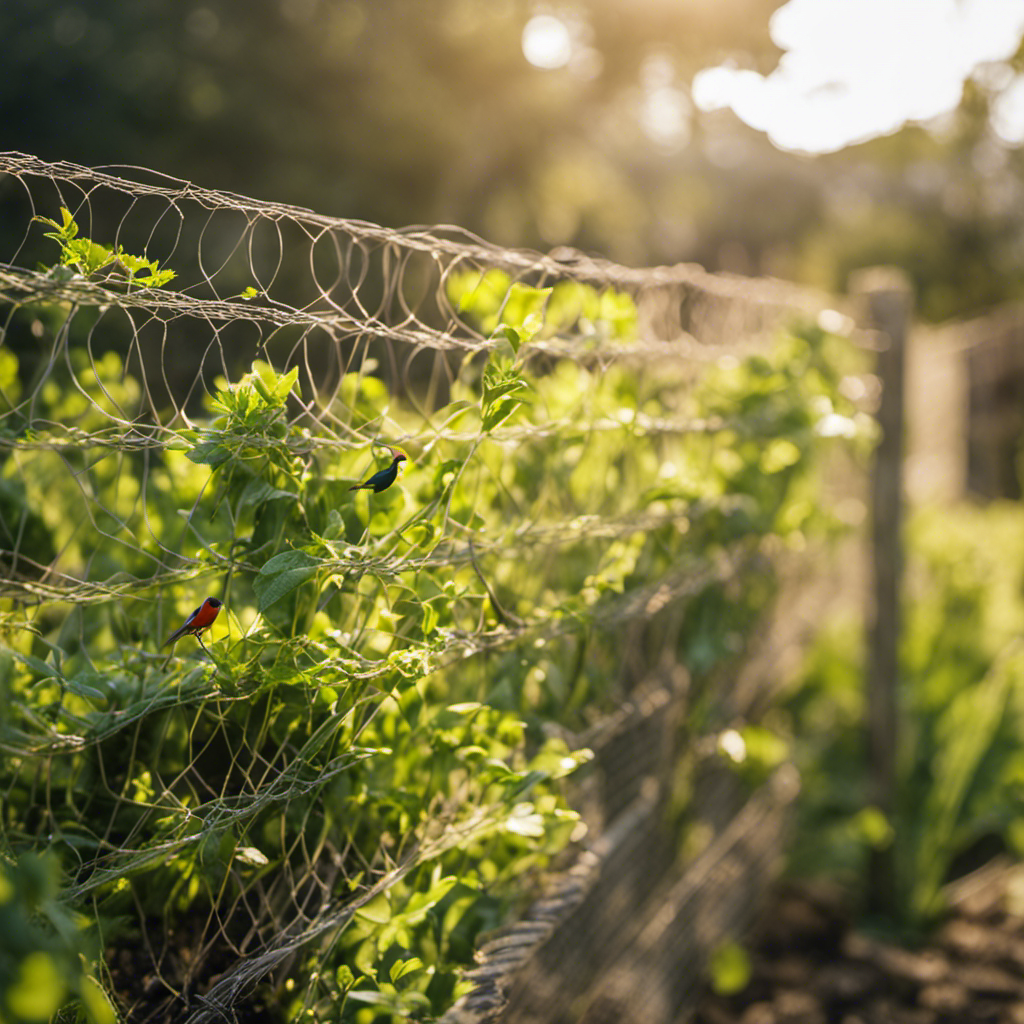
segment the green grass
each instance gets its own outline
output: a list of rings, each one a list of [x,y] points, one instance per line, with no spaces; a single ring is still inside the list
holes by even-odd
[[[805,675],[787,703],[788,725],[804,780],[800,829],[791,868],[798,874],[823,873],[844,879],[855,893],[861,884],[867,847],[895,842],[900,902],[880,925],[914,937],[928,930],[943,911],[942,886],[953,877],[980,864],[997,849],[1019,856],[1024,850],[1024,755],[1020,744],[1024,714],[1024,507],[1006,502],[983,508],[966,505],[918,510],[908,526],[908,576],[899,683],[900,740],[898,809],[892,822],[868,805],[863,732],[862,638],[854,624],[833,624],[820,636]]]

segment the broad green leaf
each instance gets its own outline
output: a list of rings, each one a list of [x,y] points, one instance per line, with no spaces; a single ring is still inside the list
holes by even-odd
[[[392,916],[392,910],[387,895],[382,893],[374,897],[363,906],[356,910],[355,915],[378,925],[382,925],[388,922]]]
[[[295,501],[299,500],[299,495],[293,492],[276,488],[260,477],[253,477],[243,490],[238,502],[238,507],[242,508],[252,505],[259,505],[267,501],[285,499]]]
[[[39,675],[45,678],[54,678],[63,682],[63,677],[57,669],[31,654],[25,654],[15,651],[13,651],[14,657],[33,670]]]
[[[527,402],[526,398],[514,395],[501,398],[489,407],[482,420],[482,428],[485,433],[494,429],[510,417],[517,407]]]
[[[106,702],[108,698],[106,694],[94,687],[86,684],[75,678],[66,679],[66,687],[69,692],[75,695],[98,700]],[[90,678],[95,678],[95,674],[90,673]]]
[[[474,270],[456,271],[449,275],[446,282],[446,289],[449,299],[456,307],[458,312],[467,313],[476,318],[484,330],[489,333],[497,321],[497,312],[508,291],[511,280],[506,272],[495,268],[485,271]]]
[[[287,570],[273,574],[266,575],[262,572],[255,580],[254,587],[257,598],[257,609],[262,613],[289,593],[316,575],[317,569],[312,567]]]
[[[504,323],[499,325],[498,330],[502,331],[512,347],[514,353],[518,355],[521,345],[532,341],[544,326],[544,317],[538,312],[532,312],[525,319],[521,325],[515,325]]]
[[[187,458],[194,463],[209,465],[214,468],[221,466],[231,457],[232,453],[219,442],[207,440],[196,445],[186,453]]]
[[[518,776],[518,783],[513,791],[515,796],[520,796],[524,795],[538,783],[550,777],[549,773],[545,771],[533,770],[523,773],[516,773]]]
[[[627,293],[610,288],[600,294],[598,318],[609,324],[615,337],[624,340],[632,340],[637,335],[637,309],[635,300]]]
[[[440,424],[440,429],[452,426],[455,422],[464,413],[478,410],[478,405],[465,399],[461,399],[450,403],[431,415],[431,420]]]
[[[532,321],[533,326],[526,328],[536,334],[543,324],[543,313],[553,289],[549,287],[545,288],[537,288],[517,282],[511,285],[501,315],[504,322],[512,327],[525,327],[531,316],[540,320],[540,325],[536,325],[536,321]]]
[[[278,554],[269,559],[261,568],[260,575],[270,575],[293,569],[304,568],[314,568],[322,565],[322,560],[307,552],[299,550],[289,550]]]
[[[380,991],[366,990],[355,990],[348,993],[348,998],[353,1001],[367,1004],[397,1009],[395,996],[386,994]]]
[[[484,383],[484,399],[486,404],[490,404],[502,397],[529,386],[525,380],[518,378],[500,381],[493,381],[489,383],[485,376]]]
[[[283,402],[288,396],[294,387],[299,397],[302,397],[297,384],[299,372],[299,368],[295,366],[292,370],[279,379],[275,389],[275,395],[279,402]]]
[[[392,983],[395,983],[403,977],[409,974],[422,970],[425,966],[422,960],[417,957],[413,957],[407,960],[398,960],[393,963],[389,972],[389,976]]]

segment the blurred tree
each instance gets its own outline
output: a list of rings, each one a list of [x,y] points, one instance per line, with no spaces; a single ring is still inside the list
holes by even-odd
[[[0,115],[4,147],[91,164],[134,163],[214,186],[392,225],[451,222],[508,245],[571,245],[635,264],[695,260],[713,269],[775,274],[841,289],[850,269],[871,262],[896,262],[911,272],[920,292],[919,309],[933,320],[963,314],[1019,294],[1024,266],[1020,151],[993,132],[990,113],[1023,62],[968,84],[961,107],[939,125],[916,127],[821,158],[784,154],[728,112],[694,112],[688,86],[696,70],[726,61],[767,72],[779,59],[767,22],[782,0],[633,0],[583,0],[543,6],[520,0],[256,0],[243,6],[226,1],[8,0],[0,7]],[[536,27],[529,55],[522,34]]]
[[[0,122],[5,125],[3,145],[53,159],[142,165],[207,184],[389,224],[447,221],[499,234],[502,241],[530,244],[577,242],[643,259],[645,247],[630,240],[651,218],[636,175],[656,164],[669,171],[671,144],[657,152],[641,123],[645,85],[655,59],[661,88],[677,89],[680,107],[688,103],[682,86],[704,63],[731,55],[746,62],[770,61],[775,51],[767,35],[767,16],[781,0],[734,0],[681,4],[595,0],[554,9],[572,42],[565,66],[542,70],[525,60],[520,37],[535,8],[519,0],[261,0],[250,3],[98,0],[78,5],[62,0],[9,0],[0,7],[0,36],[6,74],[0,79]]]

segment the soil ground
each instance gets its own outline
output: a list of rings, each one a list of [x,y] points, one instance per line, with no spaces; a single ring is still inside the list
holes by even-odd
[[[775,889],[748,944],[753,970],[751,981],[741,993],[726,998],[707,991],[701,999],[696,1024],[983,1024],[1024,1024],[1024,868],[998,860],[949,887],[949,913],[926,943],[911,951],[871,937],[851,927],[841,899],[833,891],[818,885],[785,883]]]

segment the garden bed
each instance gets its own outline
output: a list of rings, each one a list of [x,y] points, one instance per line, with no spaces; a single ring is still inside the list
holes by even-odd
[[[1024,868],[999,859],[953,885],[949,891],[949,914],[928,940],[916,949],[904,948],[851,927],[849,914],[836,890],[821,886],[787,883],[776,887],[750,940],[752,979],[742,991],[729,997],[706,990],[696,1018],[697,1024],[850,1024],[1017,1024],[1024,1021]]]

